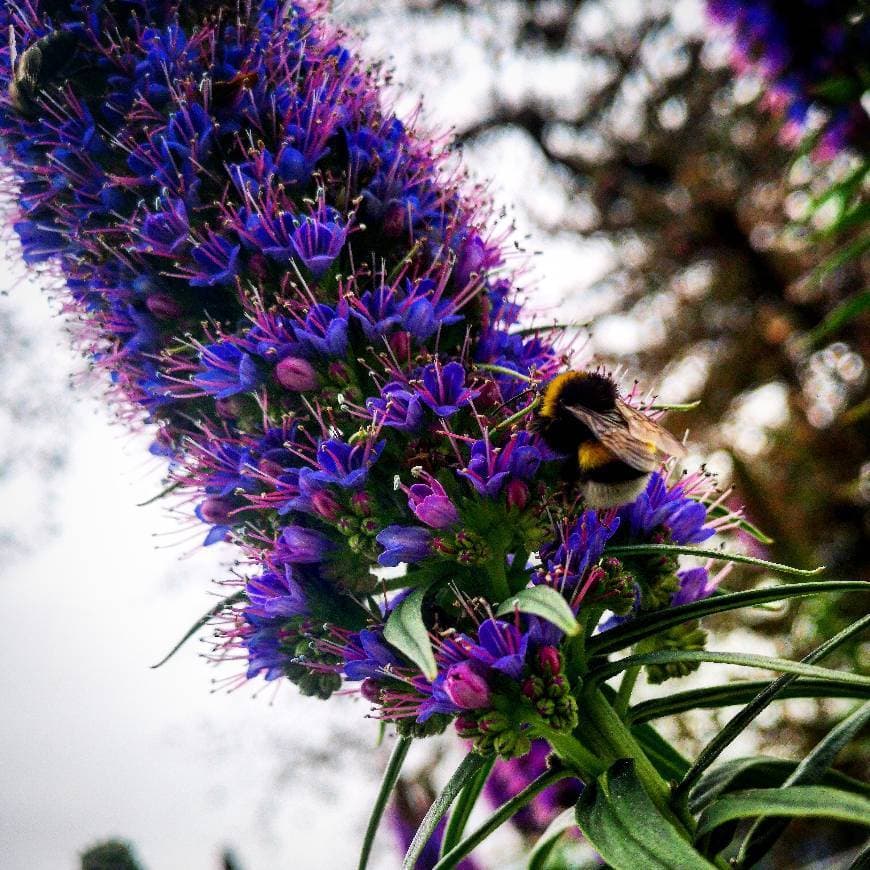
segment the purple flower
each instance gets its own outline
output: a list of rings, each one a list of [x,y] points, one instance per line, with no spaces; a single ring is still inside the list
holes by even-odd
[[[529,480],[534,477],[542,460],[542,455],[539,449],[531,444],[534,437],[524,430],[515,434],[500,448],[494,448],[487,437],[472,444],[471,457],[467,468],[459,471],[459,475],[469,480],[477,492],[491,498],[495,497],[509,478],[525,480]]]
[[[439,417],[449,417],[478,396],[480,391],[465,388],[465,370],[460,363],[453,361],[443,366],[438,361],[425,367],[422,373],[422,383],[415,384],[416,390],[423,402]]]
[[[395,567],[402,563],[413,563],[421,561],[427,557],[430,551],[429,546],[431,534],[428,530],[418,527],[409,527],[397,525],[391,525],[382,530],[376,537],[377,542],[385,549],[378,557],[379,564],[386,567]]]
[[[671,605],[675,606],[692,603],[710,596],[715,590],[718,584],[716,580],[710,577],[706,567],[697,567],[676,572],[681,584],[671,600]]]
[[[684,485],[682,481],[669,488],[664,477],[657,472],[652,474],[646,489],[633,503],[620,508],[619,515],[626,530],[632,539],[647,539],[657,530],[663,528],[668,531],[673,542],[680,545],[701,543],[715,534],[715,530],[706,526],[707,517],[706,508],[703,503],[684,495]]]
[[[293,564],[310,564],[324,561],[334,548],[332,541],[325,535],[315,530],[295,525],[291,525],[284,528],[280,536],[278,553],[283,561]]]
[[[420,521],[433,528],[442,529],[451,526],[458,522],[459,516],[458,510],[450,499],[442,485],[431,475],[425,474],[426,483],[413,484],[408,490],[409,506]]]
[[[240,247],[209,230],[208,238],[204,243],[194,246],[191,253],[198,271],[193,272],[189,279],[192,286],[216,286],[232,284],[238,271],[238,259]]]
[[[316,279],[320,278],[330,267],[341,252],[347,236],[347,227],[342,225],[338,213],[333,209],[321,207],[316,215],[304,217],[292,234],[290,241],[296,256]]]
[[[205,346],[200,353],[200,362],[204,369],[193,377],[192,382],[206,393],[218,399],[222,399],[243,392],[248,392],[257,388],[262,381],[262,376],[253,359],[234,344],[224,341]]]
[[[325,304],[313,305],[303,324],[294,326],[295,335],[300,344],[301,352],[311,355],[320,355],[330,358],[344,357],[347,346],[347,319],[338,315],[334,309]]]
[[[414,433],[420,429],[423,419],[423,411],[420,398],[416,393],[409,392],[402,383],[390,382],[383,387],[380,398],[368,398],[365,406],[371,411],[376,412],[375,420],[384,425],[408,433]]]
[[[386,669],[401,665],[400,661],[383,639],[382,632],[364,629],[356,635],[351,637],[347,645],[342,651],[345,659],[344,672],[348,680],[355,681],[383,677]]]
[[[309,611],[308,606],[302,586],[295,580],[290,566],[285,566],[283,572],[267,571],[259,576],[248,578],[246,585],[246,594],[249,602],[246,613],[266,618],[290,617],[307,615]]]
[[[362,486],[372,465],[376,462],[384,448],[386,443],[383,439],[375,444],[364,442],[351,445],[335,439],[331,439],[321,443],[316,451],[316,468],[304,468],[300,470],[299,479],[303,491],[311,492],[330,484],[339,486],[345,489],[357,489]]]
[[[133,246],[134,250],[166,257],[176,257],[188,243],[189,226],[186,208],[183,200],[175,198],[161,200],[163,210],[148,214],[142,223],[140,232],[142,240]]]
[[[515,625],[491,617],[480,624],[478,631],[478,642],[470,647],[469,656],[476,661],[482,663],[515,679],[521,676],[529,643],[529,633],[520,631]]]

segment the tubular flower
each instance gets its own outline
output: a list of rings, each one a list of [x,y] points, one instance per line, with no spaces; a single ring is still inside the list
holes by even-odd
[[[154,433],[151,453],[168,459],[173,490],[207,528],[204,544],[233,543],[252,568],[224,612],[217,658],[246,658],[245,678],[289,679],[307,694],[326,697],[346,683],[372,704],[376,715],[414,734],[442,730],[450,721],[483,752],[522,756],[541,733],[569,733],[578,722],[566,619],[579,614],[591,632],[607,608],[622,618],[710,594],[714,580],[668,555],[616,557],[614,546],[698,544],[732,523],[703,474],[669,484],[664,468],[633,504],[605,511],[586,510],[561,465],[532,432],[534,393],[561,370],[567,353],[557,332],[511,332],[522,312],[503,255],[510,241],[487,230],[490,206],[476,189],[467,194],[443,147],[395,118],[375,69],[365,67],[326,20],[325,3],[258,1],[218,16],[210,3],[148,1],[131,13],[127,0],[37,3],[0,7],[0,23],[13,40],[0,40],[0,91],[8,93],[14,57],[46,37],[70,54],[69,78],[45,79],[29,105],[0,101],[0,144],[17,182],[19,212],[14,223],[27,262],[50,264],[68,285],[67,307],[123,418]],[[563,597],[563,608],[525,607],[522,601]],[[414,644],[402,642],[413,624]]]

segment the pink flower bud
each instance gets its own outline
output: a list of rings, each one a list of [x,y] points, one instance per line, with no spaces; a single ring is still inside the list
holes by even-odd
[[[399,361],[404,361],[409,360],[411,351],[410,333],[404,332],[398,332],[391,336],[389,340],[389,344]]]
[[[287,389],[297,392],[309,391],[316,388],[318,384],[317,373],[311,364],[305,359],[294,357],[286,357],[277,364],[275,372],[278,382]]]
[[[258,463],[258,467],[259,471],[273,478],[277,478],[284,473],[284,467],[270,458],[261,458]]]
[[[491,694],[486,680],[474,670],[469,662],[462,662],[450,667],[445,678],[444,687],[446,693],[452,702],[462,709],[477,709],[489,707],[491,699]]]
[[[371,513],[371,500],[368,494],[364,492],[355,492],[351,498],[351,503],[353,511],[360,516],[369,516]]]
[[[335,522],[342,512],[342,508],[334,498],[325,491],[317,491],[311,497],[311,503],[312,507],[317,514],[324,519],[330,522]]]
[[[366,678],[361,684],[360,688],[360,692],[363,698],[374,704],[381,703],[382,686],[374,680],[370,678]]]
[[[538,664],[543,672],[552,676],[558,673],[561,669],[561,662],[558,650],[551,646],[546,646],[539,649],[537,655]]]
[[[521,510],[525,508],[528,503],[530,493],[526,483],[518,479],[511,479],[506,486],[506,498],[508,507]]]
[[[174,299],[170,295],[163,293],[156,293],[148,296],[145,303],[150,313],[156,318],[160,320],[169,320],[179,318],[183,311],[182,306]]]
[[[196,514],[202,521],[213,525],[217,524],[221,525],[226,524],[229,519],[229,514],[234,505],[229,500],[217,497],[208,497],[196,508]]]

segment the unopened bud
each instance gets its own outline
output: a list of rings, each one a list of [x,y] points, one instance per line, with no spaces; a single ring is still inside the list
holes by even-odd
[[[147,297],[145,304],[151,314],[156,318],[160,320],[168,320],[177,319],[183,313],[183,309],[179,302],[168,294],[164,293],[155,293]]]
[[[305,359],[296,357],[286,357],[277,364],[275,372],[277,380],[284,388],[297,392],[303,392],[315,389],[318,384],[317,373],[311,364]]]
[[[517,479],[511,479],[506,486],[506,499],[508,507],[520,510],[524,509],[528,503],[530,494],[529,489],[526,483]]]

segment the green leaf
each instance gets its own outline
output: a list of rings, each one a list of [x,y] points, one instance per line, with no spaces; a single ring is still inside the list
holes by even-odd
[[[418,666],[427,679],[432,680],[437,676],[437,666],[428,632],[422,618],[422,605],[428,587],[419,587],[401,601],[389,615],[384,630],[384,636],[387,642],[404,654]]]
[[[807,346],[813,346],[825,337],[838,330],[847,323],[856,318],[866,311],[870,311],[870,290],[864,290],[847,298],[832,310],[821,324],[809,333],[804,340]]]
[[[639,641],[679,624],[734,609],[817,594],[860,591],[870,594],[870,581],[838,581],[830,580],[788,584],[734,593],[717,595],[692,603],[641,615],[631,621],[592,638],[588,642],[589,657],[607,654],[633,645]]]
[[[644,724],[631,727],[631,733],[638,742],[646,755],[664,780],[669,781],[682,779],[690,766],[690,762],[681,754],[650,725]]]
[[[157,669],[169,661],[196,632],[208,623],[210,619],[218,614],[225,608],[245,599],[246,595],[245,590],[240,590],[223,599],[195,622],[184,635],[161,660],[151,666],[151,669]]]
[[[796,680],[793,671],[773,681],[729,721],[724,728],[709,741],[699,754],[692,766],[675,790],[674,797],[678,798],[688,792],[703,772],[746,727],[789,685]],[[863,632],[870,624],[870,614],[851,624],[807,655],[800,664],[804,665],[821,660],[844,643]]]
[[[764,756],[754,756],[729,760],[708,771],[691,791],[689,798],[689,810],[696,815],[724,793],[753,788],[773,788],[781,786],[798,766],[798,762]],[[828,770],[819,783],[870,797],[870,785],[839,772]]]
[[[512,613],[516,610],[544,618],[570,636],[575,636],[581,631],[581,627],[564,597],[551,587],[543,585],[539,585],[534,587],[521,590],[503,603],[496,611],[496,615],[501,616]]]
[[[838,753],[865,727],[870,719],[870,701],[859,707],[830,731],[796,767],[783,784],[783,788],[801,785],[817,785],[828,771]],[[751,866],[767,853],[788,825],[785,820],[761,819],[755,822],[743,841],[737,858],[747,866]]]
[[[750,701],[771,683],[767,680],[754,680],[729,683],[717,686],[674,693],[639,703],[628,709],[625,719],[630,723],[643,723],[696,709],[712,709],[744,704]],[[776,699],[833,697],[865,699],[870,697],[870,688],[851,686],[827,680],[799,678],[783,690]]]
[[[759,542],[765,545],[770,545],[775,543],[774,539],[767,535],[746,519],[742,517],[736,520],[737,527],[742,531],[748,534]],[[709,517],[714,518],[725,516],[731,513],[730,509],[725,505],[718,505],[708,508],[707,512]]]
[[[403,870],[414,870],[417,860],[442,818],[464,786],[476,775],[485,762],[485,758],[476,752],[470,752],[462,761],[425,815],[408,848],[402,864]]]
[[[516,795],[501,806],[478,828],[438,861],[432,870],[448,870],[456,865],[494,831],[535,798],[539,793],[560,780],[571,775],[569,771],[556,766],[547,770]]]
[[[554,847],[562,835],[567,831],[577,826],[574,808],[569,808],[558,815],[548,826],[540,836],[529,854],[527,864],[527,870],[544,870],[548,859],[552,853]]]
[[[617,870],[674,870],[711,870],[714,866],[696,851],[658,810],[645,790],[635,771],[633,759],[621,759],[613,764],[597,781],[588,784],[576,806],[576,817],[582,832],[608,865]]]
[[[826,818],[870,826],[870,800],[860,795],[824,786],[791,786],[777,789],[751,789],[733,793],[721,798],[706,809],[699,820],[697,836],[705,836],[721,825],[734,820],[762,816],[792,816]]]
[[[815,576],[824,571],[824,566],[820,566],[814,569],[800,569],[778,563],[771,562],[742,554],[724,552],[719,550],[669,544],[637,544],[608,547],[606,552],[610,555],[640,555],[654,553],[664,553],[681,554],[762,567],[774,572],[787,575],[808,577]]]
[[[358,864],[358,870],[363,870],[367,867],[372,847],[383,813],[398,779],[413,738],[409,737],[401,737],[397,742],[389,761],[371,813],[365,834]]]
[[[487,759],[481,768],[468,784],[462,790],[450,815],[442,840],[440,852],[441,856],[447,854],[461,839],[471,813],[495,763],[496,755]]]
[[[753,654],[735,653],[712,651],[690,651],[676,650],[629,656],[594,669],[588,674],[587,683],[595,683],[604,681],[630,667],[652,664],[665,664],[679,662],[711,662],[759,668],[800,676],[818,677],[855,686],[870,687],[870,677],[851,673],[833,670],[790,660]]]

